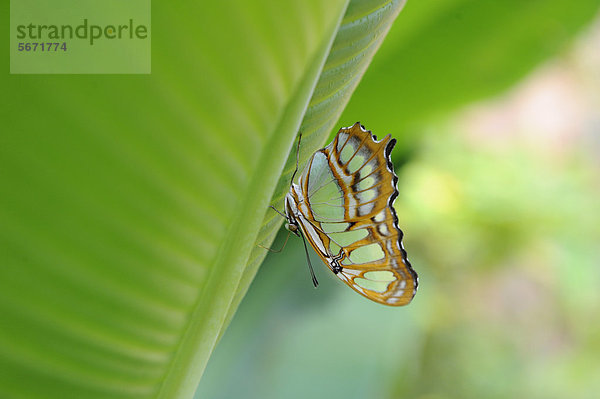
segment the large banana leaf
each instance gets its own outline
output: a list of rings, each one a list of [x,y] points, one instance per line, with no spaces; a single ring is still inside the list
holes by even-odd
[[[212,350],[245,293],[265,254],[256,244],[269,245],[282,220],[266,209],[271,202],[279,206],[294,166],[294,144],[297,131],[303,132],[301,161],[322,145],[404,2],[400,0],[328,1],[309,0],[281,2],[261,0],[249,2],[155,2],[153,9],[153,73],[148,76],[48,76],[2,75],[0,154],[0,393],[5,398],[168,398],[192,396]],[[8,1],[1,6],[8,16]],[[8,53],[5,40],[1,50]]]

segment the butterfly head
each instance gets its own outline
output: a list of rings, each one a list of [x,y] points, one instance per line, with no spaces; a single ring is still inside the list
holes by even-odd
[[[284,208],[286,220],[285,227],[287,230],[293,233],[297,236],[300,234],[299,229],[299,225],[294,215],[297,210],[294,205],[293,200],[289,193],[285,198],[285,208]]]

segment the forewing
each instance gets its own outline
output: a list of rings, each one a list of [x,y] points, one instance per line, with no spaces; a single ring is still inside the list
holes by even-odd
[[[355,290],[370,299],[383,304],[397,306],[404,305],[410,302],[416,291],[418,279],[407,258],[402,245],[402,233],[397,224],[397,217],[392,204],[398,193],[396,189],[397,178],[393,171],[390,155],[395,142],[389,135],[379,141],[358,123],[349,128],[342,128],[329,146],[317,152],[311,159],[299,181],[297,196],[301,215],[299,219],[303,232],[322,259],[335,272],[341,266],[338,276]]]

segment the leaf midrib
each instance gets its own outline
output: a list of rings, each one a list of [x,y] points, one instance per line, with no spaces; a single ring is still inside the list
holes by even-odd
[[[225,327],[224,323],[230,311],[230,307],[239,286],[244,269],[259,232],[265,213],[277,185],[279,173],[254,173],[235,215],[227,231],[227,239],[220,246],[203,291],[199,296],[176,348],[164,379],[158,390],[157,398],[190,397],[196,388],[196,379],[190,377],[195,375],[199,377],[205,368],[208,358]],[[327,30],[328,34],[305,71],[288,103],[279,115],[277,126],[259,158],[255,170],[262,171],[282,170],[291,151],[297,130],[300,125],[321,72],[324,66],[349,2],[346,0],[335,23]],[[270,195],[252,195],[257,192]],[[289,132],[287,135],[277,132]]]

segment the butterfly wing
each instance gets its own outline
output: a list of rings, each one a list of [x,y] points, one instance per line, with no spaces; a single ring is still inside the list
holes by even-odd
[[[397,177],[394,172],[390,157],[395,141],[389,135],[379,141],[357,122],[353,127],[340,129],[334,141],[327,147],[316,152],[309,161],[297,185],[293,185],[291,194],[298,210],[298,221],[304,234],[318,254],[336,275],[356,291],[370,299],[383,304],[397,306],[409,304],[416,291],[419,280],[408,260],[402,245],[402,231],[398,228],[396,213],[392,205],[398,193],[396,189]]]

